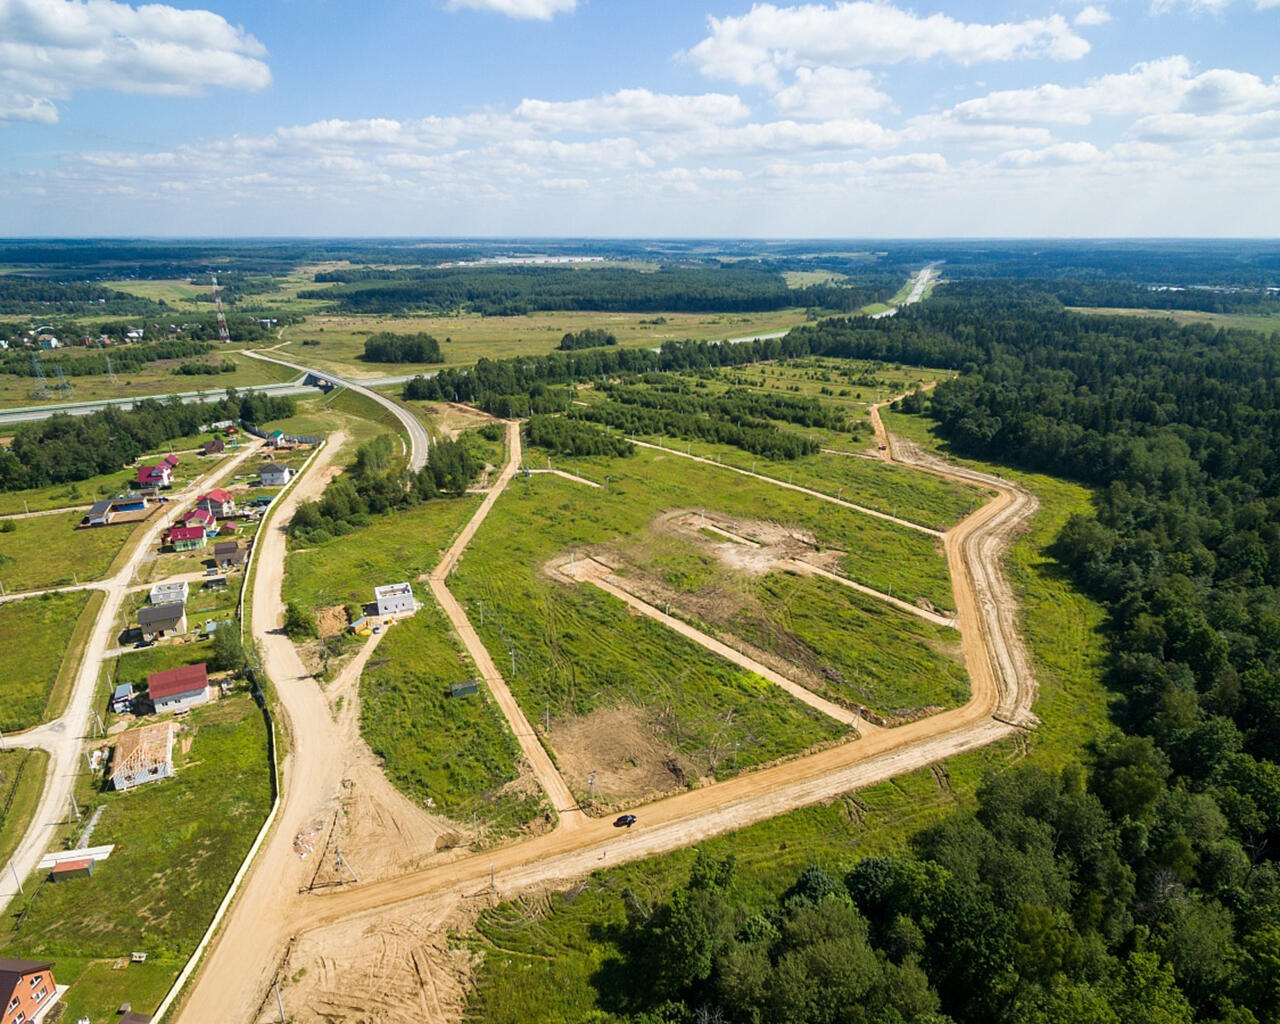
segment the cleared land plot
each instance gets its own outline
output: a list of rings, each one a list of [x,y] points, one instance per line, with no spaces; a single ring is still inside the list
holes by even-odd
[[[110,1019],[123,1001],[132,1001],[135,1010],[151,1013],[206,928],[267,813],[270,797],[265,725],[251,698],[242,693],[186,715],[174,749],[176,776],[123,793],[96,793],[89,803],[106,807],[93,835],[94,844],[117,844],[113,856],[97,865],[93,877],[43,885],[33,877],[0,931],[0,944],[6,955],[53,959],[59,963],[59,980],[76,991],[83,971],[90,980],[73,1010],[94,1020]],[[151,970],[90,970],[94,961],[112,961],[134,950],[145,951],[155,963]]]
[[[30,591],[97,580],[105,575],[113,559],[130,537],[129,529],[75,529],[83,517],[81,512],[65,513],[10,521],[15,526],[11,532],[0,532],[0,582],[7,592]]]
[[[376,660],[364,672],[360,684],[362,735],[383,762],[386,775],[401,791],[424,806],[430,797],[435,810],[469,826],[473,812],[490,833],[503,834],[519,829],[548,808],[534,779],[520,784],[520,748],[507,723],[482,684],[475,695],[451,698],[449,684],[475,678],[475,669],[452,634],[447,620],[431,601],[411,619],[396,624],[378,647]]]
[[[418,579],[435,567],[444,549],[476,510],[481,498],[469,496],[458,499],[436,499],[410,510],[377,518],[369,525],[321,545],[292,549],[287,559],[284,597],[310,610],[350,603],[364,605],[373,601],[373,590],[376,586]],[[420,600],[426,600],[426,583],[414,584]]]
[[[762,573],[731,569],[736,543],[708,538],[694,544],[651,532],[612,546],[610,556],[622,560],[624,585],[655,603],[671,601],[672,611],[717,634],[726,634],[753,646],[771,666],[828,698],[848,706],[866,706],[888,719],[926,707],[954,707],[968,698],[968,677],[960,658],[958,632],[923,621],[826,579],[775,569]]]
[[[0,731],[8,733],[27,729],[56,716],[50,713],[58,683],[64,675],[64,663],[69,667],[77,662],[80,652],[71,641],[91,596],[82,591],[35,597],[0,605],[0,635],[11,638],[11,655],[0,658]],[[16,657],[16,647],[21,645],[22,655]]]
[[[373,333],[430,333],[439,340],[446,366],[471,365],[481,358],[496,359],[553,352],[564,334],[594,327],[613,333],[622,347],[659,347],[668,340],[716,340],[782,332],[805,322],[805,311],[799,308],[754,314],[706,313],[627,314],[583,312],[540,312],[511,317],[484,317],[477,314],[406,317],[311,316],[304,324],[284,328],[281,335],[290,343],[280,351],[285,358],[357,377],[393,376],[436,370],[440,365],[365,363],[361,358],[366,338]],[[304,339],[318,344],[301,344]]]
[[[860,547],[859,565],[879,569],[859,576],[868,585],[891,582],[905,569],[930,592],[950,594],[944,564],[929,538],[838,507],[820,508],[816,500],[660,453],[642,452],[629,459],[561,460],[560,466],[597,480],[611,476],[608,488],[592,489],[555,477],[517,478],[481,528],[451,584],[533,722],[553,717],[551,747],[573,786],[582,786],[570,767],[586,760],[581,751],[598,752],[601,772],[614,756],[610,751],[635,743],[637,764],[673,760],[672,777],[724,774],[738,743],[739,768],[778,757],[839,733],[831,721],[818,719],[769,684],[726,663],[648,619],[630,614],[622,603],[595,590],[555,583],[542,569],[575,548],[626,540],[663,512],[705,504],[726,513],[789,522],[810,530],[827,546]],[[619,787],[661,788],[651,776],[631,777],[618,768]]]

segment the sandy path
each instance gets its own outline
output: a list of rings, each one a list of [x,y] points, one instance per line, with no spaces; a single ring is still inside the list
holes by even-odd
[[[511,727],[534,774],[560,818],[560,827],[576,828],[584,817],[576,799],[556,768],[465,613],[446,585],[447,578],[496,502],[518,470],[522,457],[520,426],[517,421],[508,421],[506,426],[507,462],[493,487],[429,578],[431,590],[475,664],[479,675],[483,679]]]

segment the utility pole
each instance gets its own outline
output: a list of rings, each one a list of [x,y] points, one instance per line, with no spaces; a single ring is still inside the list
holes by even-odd
[[[76,821],[80,820],[81,816],[73,794],[69,794],[68,797],[72,812]]]
[[[275,981],[273,985],[275,995],[281,1024],[284,1024],[286,1019],[284,1013],[278,981]]]
[[[10,861],[10,866],[19,894],[24,894],[24,893],[20,878],[17,872],[13,860]]]
[[[598,794],[596,786],[596,772],[592,771],[589,775],[588,784],[589,797],[593,803],[596,801]]]

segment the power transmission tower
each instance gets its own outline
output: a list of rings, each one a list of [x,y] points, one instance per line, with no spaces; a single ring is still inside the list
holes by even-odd
[[[36,382],[34,388],[35,396],[39,398],[50,398],[50,393],[48,384],[38,358],[34,353],[31,358],[33,373]]]
[[[119,381],[113,369],[109,354],[104,352],[105,364],[108,378],[110,383],[115,384]]]
[[[57,387],[59,391],[65,394],[65,396],[70,397],[73,390],[72,386],[65,376],[61,366],[56,366],[56,374],[58,379],[58,383]]]
[[[223,344],[229,344],[231,340],[221,300],[219,285],[215,275],[211,275],[213,286],[213,298],[215,306],[220,340]]]

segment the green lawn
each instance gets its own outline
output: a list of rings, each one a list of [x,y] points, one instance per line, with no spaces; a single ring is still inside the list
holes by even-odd
[[[361,680],[361,730],[368,744],[383,761],[385,770],[392,783],[421,805],[430,797],[437,811],[469,827],[473,812],[490,836],[514,831],[548,809],[540,794],[503,789],[516,779],[520,748],[506,721],[483,685],[475,696],[450,698],[450,683],[475,678],[475,667],[463,653],[443,614],[430,599],[414,617],[394,625],[378,647],[372,668],[366,668]]]
[[[192,642],[168,645],[163,643],[147,648],[128,652],[106,662],[105,666],[114,686],[124,682],[133,683],[136,691],[144,686],[149,675],[154,673],[207,661],[212,655],[212,643],[206,639]]]
[[[58,979],[76,991],[82,977],[87,981],[72,1008],[98,1022],[110,1019],[121,1002],[132,1001],[135,1010],[152,1011],[204,932],[267,813],[270,797],[265,727],[260,713],[247,694],[239,694],[187,714],[175,751],[176,776],[126,793],[95,793],[88,802],[106,806],[93,837],[94,844],[116,844],[112,857],[98,864],[93,877],[52,885],[32,878],[0,930],[0,944],[6,955],[50,958],[58,963]],[[112,971],[93,961],[110,960],[136,950],[148,952],[149,967]]]
[[[0,583],[8,593],[42,589],[97,580],[105,575],[113,559],[129,539],[130,531],[127,527],[76,530],[83,516],[79,511],[10,521],[15,526],[11,532],[0,532]]]
[[[1040,727],[1023,739],[1015,738],[948,760],[937,769],[913,773],[818,806],[801,809],[701,844],[718,858],[731,853],[737,858],[737,884],[759,901],[778,895],[804,867],[814,862],[839,875],[863,857],[900,848],[907,837],[955,808],[969,807],[981,776],[1026,759],[1051,769],[1077,756],[1082,744],[1107,729],[1107,694],[1101,685],[1102,639],[1097,631],[1102,610],[1075,592],[1043,552],[1068,515],[1088,508],[1089,492],[1079,486],[1043,476],[1021,476],[1043,501],[1040,513],[1011,549],[1007,568],[1022,602],[1022,625],[1038,678]],[[585,884],[527,902],[506,902],[483,914],[468,947],[483,957],[467,1007],[468,1017],[492,1024],[538,1024],[587,1019],[606,1024],[622,1023],[597,1007],[595,991],[599,969],[614,953],[609,932],[625,920],[628,889],[645,903],[665,896],[686,880],[694,851],[683,850],[590,875]],[[894,417],[893,429],[930,443],[926,422],[912,417]],[[1010,478],[1018,475],[1004,467],[984,466]]]
[[[14,732],[30,728],[57,715],[51,705],[60,677],[66,675],[68,685],[81,651],[71,642],[92,595],[81,591],[61,594],[50,594],[0,605],[0,635],[12,638],[22,638],[23,657],[0,657],[0,732]]]

